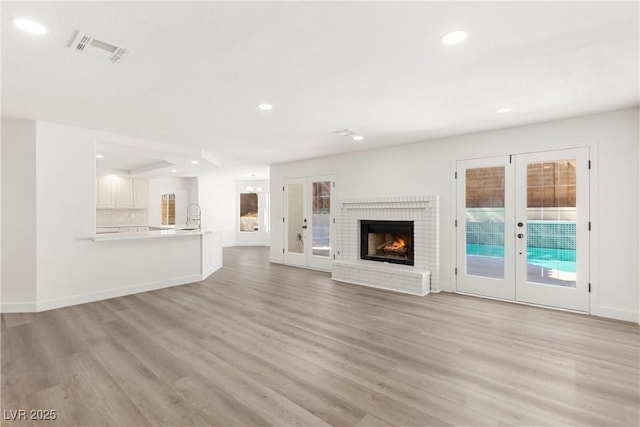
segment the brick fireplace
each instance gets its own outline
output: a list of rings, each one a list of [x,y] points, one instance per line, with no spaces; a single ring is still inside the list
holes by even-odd
[[[332,264],[332,279],[340,281],[424,296],[431,291],[439,291],[440,237],[440,209],[438,196],[415,196],[413,197],[392,197],[344,200],[340,202],[336,228],[336,243],[337,255]]]

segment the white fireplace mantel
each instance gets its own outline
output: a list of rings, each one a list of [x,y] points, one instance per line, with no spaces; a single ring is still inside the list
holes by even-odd
[[[430,200],[406,200],[408,198],[403,198],[404,200],[392,200],[381,198],[379,199],[364,199],[346,200],[341,203],[341,208],[344,209],[429,209],[433,207],[433,202]]]
[[[332,278],[335,280],[418,295],[424,295],[430,292],[439,291],[440,259],[440,216],[439,195],[429,196],[387,197],[342,200],[339,205],[336,232],[337,257],[332,264]],[[414,221],[414,266],[392,264],[360,259],[360,220]]]

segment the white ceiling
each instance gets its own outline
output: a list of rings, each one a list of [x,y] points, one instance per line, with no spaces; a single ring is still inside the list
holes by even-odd
[[[42,120],[137,137],[209,152],[224,165],[266,164],[431,139],[437,137],[516,125],[638,105],[639,41],[638,2],[593,2],[2,2],[2,114],[8,116]],[[119,64],[76,53],[67,47],[78,30],[134,51]],[[24,34],[11,24],[12,17],[30,17],[48,28],[46,36]],[[446,31],[460,28],[469,32],[469,39],[459,46],[444,46],[439,39]],[[360,143],[329,132],[349,127],[365,136]],[[256,110],[257,103],[269,102],[275,106],[269,113]],[[513,108],[511,113],[499,115],[495,111],[504,105]]]
[[[113,173],[152,177],[159,176],[195,176],[216,166],[201,157],[198,153],[181,150],[177,147],[168,147],[175,150],[167,149],[166,145],[160,146],[150,141],[142,146],[139,141],[125,141],[111,142],[97,138],[96,143],[96,154],[103,157],[96,159],[97,173],[101,175]],[[197,164],[192,164],[191,161],[197,161]],[[112,135],[111,140],[116,139]]]

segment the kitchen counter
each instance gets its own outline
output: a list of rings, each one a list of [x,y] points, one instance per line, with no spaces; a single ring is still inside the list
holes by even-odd
[[[177,229],[173,228],[169,229],[157,229],[160,227],[155,227],[156,229],[151,229],[147,231],[129,231],[105,232],[97,233],[93,240],[97,242],[104,241],[125,240],[142,239],[185,236],[194,235],[203,235],[207,233],[213,233],[213,230],[191,229]]]
[[[134,232],[154,230],[167,230],[176,229],[176,227],[166,226],[156,226],[140,224],[126,224],[124,225],[102,225],[96,227],[96,233],[99,234],[111,233],[128,232]],[[184,227],[177,227],[180,228],[186,228]]]

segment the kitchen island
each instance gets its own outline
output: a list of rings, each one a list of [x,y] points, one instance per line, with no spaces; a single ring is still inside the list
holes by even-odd
[[[93,274],[92,287],[101,291],[74,296],[71,301],[67,300],[63,305],[75,304],[143,292],[178,285],[200,282],[222,267],[222,231],[192,229],[188,230],[172,229],[159,230],[139,231],[96,234],[93,238],[92,253],[93,265],[84,268],[90,268]],[[61,306],[51,300],[52,306]]]
[[[36,312],[139,293],[174,286],[201,282],[222,267],[222,232],[214,230],[179,230],[174,229],[135,232],[103,233],[89,237],[56,239],[58,251],[47,251],[48,256],[40,258],[42,264],[40,281],[50,285],[43,288],[37,299],[19,302],[2,302],[2,312]],[[73,250],[73,258],[65,256]],[[65,247],[66,252],[59,249]]]
[[[79,250],[72,264],[66,263],[52,264],[51,275],[44,276],[55,283],[55,293],[45,295],[37,301],[27,303],[11,304],[3,303],[2,312],[35,312],[134,294],[179,285],[201,282],[222,267],[222,231],[202,230],[174,230],[152,230],[144,232],[131,232],[99,234],[89,238],[77,238],[72,245],[77,246]]]

